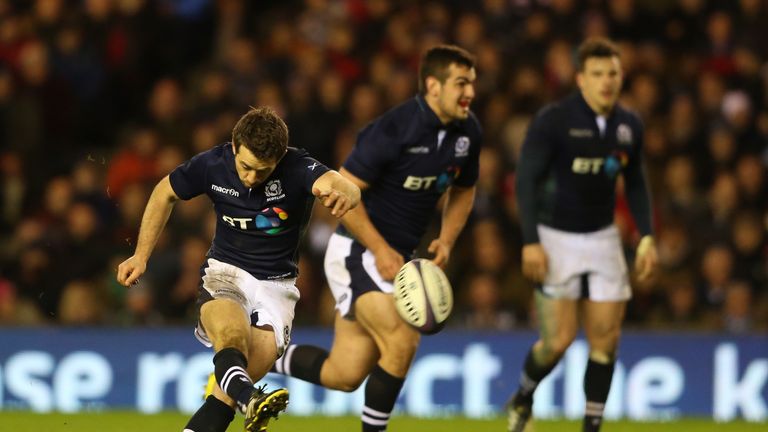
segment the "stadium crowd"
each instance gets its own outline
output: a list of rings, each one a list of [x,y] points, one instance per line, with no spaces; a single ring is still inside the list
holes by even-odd
[[[249,106],[271,105],[289,124],[291,145],[308,149],[315,158],[337,169],[354,144],[356,133],[374,117],[416,94],[418,57],[426,48],[440,42],[456,43],[477,55],[477,97],[472,106],[485,130],[476,207],[447,268],[458,300],[451,324],[458,328],[501,329],[530,328],[537,320],[531,304],[532,287],[519,271],[521,240],[514,191],[515,164],[528,122],[540,107],[574,90],[574,48],[587,36],[609,36],[619,43],[626,75],[622,103],[638,112],[645,123],[645,156],[655,208],[655,230],[662,268],[649,283],[635,284],[628,310],[627,327],[717,330],[736,333],[768,330],[768,25],[768,3],[764,0],[717,1],[695,0],[484,0],[480,1],[316,0],[269,2],[238,0],[0,0],[0,325],[162,325],[194,322],[199,273],[214,228],[213,212],[203,197],[179,204],[140,283],[128,291],[115,282],[116,265],[132,253],[143,209],[153,185],[183,160],[224,141],[239,115]],[[333,304],[322,269],[322,255],[335,222],[323,211],[316,211],[302,247],[296,325],[329,325],[333,319]],[[620,199],[615,213],[629,255],[638,241],[626,204]]]

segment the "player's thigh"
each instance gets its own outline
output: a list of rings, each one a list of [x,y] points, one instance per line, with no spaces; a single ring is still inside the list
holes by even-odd
[[[250,340],[248,358],[248,372],[251,378],[255,381],[261,379],[269,370],[277,359],[277,347],[274,330],[269,326],[265,326],[261,328],[250,327]]]
[[[216,299],[205,302],[200,308],[200,321],[208,337],[213,344],[215,352],[227,347],[235,347],[243,352],[247,352],[247,347],[250,334],[249,333],[250,322],[241,305],[234,301],[226,298]]]
[[[382,356],[395,355],[412,357],[418,347],[420,337],[419,333],[402,320],[397,313],[392,295],[380,292],[368,292],[358,298],[355,304],[355,315],[357,320],[373,338]]]
[[[574,340],[579,329],[578,310],[579,300],[567,298],[550,297],[537,290],[535,295],[536,309],[537,317],[539,321],[539,326],[540,338],[546,349],[554,355],[561,355]]]
[[[601,302],[588,300],[583,303],[583,320],[585,333],[591,349],[611,353],[615,351],[620,337],[622,323],[625,315],[626,301],[611,301]]]
[[[379,350],[372,336],[356,321],[345,319],[337,311],[334,328],[334,340],[327,360],[324,364],[321,374],[321,380],[324,385],[341,390],[350,391],[355,389],[363,382],[379,359]]]

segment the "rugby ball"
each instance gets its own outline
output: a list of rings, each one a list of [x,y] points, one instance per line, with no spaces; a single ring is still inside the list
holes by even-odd
[[[396,308],[401,318],[410,325],[423,334],[434,334],[440,331],[443,327],[452,310],[453,304],[453,295],[451,285],[443,271],[430,260],[419,258],[408,262],[399,270],[394,279],[394,290],[393,294]]]

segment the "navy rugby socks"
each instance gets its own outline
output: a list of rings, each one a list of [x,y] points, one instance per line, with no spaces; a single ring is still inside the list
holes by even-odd
[[[221,350],[215,354],[213,359],[214,367],[214,372],[217,382],[221,388],[225,392],[241,406],[246,406],[253,391],[253,383],[247,373],[247,361],[245,355],[240,351],[235,348],[230,347]]]
[[[184,432],[225,432],[231,422],[234,418],[234,410],[225,403],[210,395],[189,421],[185,427]]]
[[[276,361],[271,370],[273,372],[297,378],[307,382],[322,386],[320,375],[323,364],[330,354],[327,351],[318,347],[307,345],[289,345],[283,356]]]
[[[522,399],[514,401],[518,403],[532,404],[533,394],[538,385],[554,368],[557,364],[557,361],[549,365],[541,365],[537,363],[534,357],[533,348],[530,349],[526,357],[520,379],[520,386],[516,396]]]
[[[583,432],[596,432],[600,430],[604,408],[609,393],[615,362],[605,364],[589,359],[588,361],[584,379],[584,388],[586,400],[585,414],[583,424]]]
[[[369,376],[365,389],[365,401],[361,418],[363,432],[381,432],[386,431],[389,418],[404,382],[404,378],[398,378],[388,373],[377,364]]]

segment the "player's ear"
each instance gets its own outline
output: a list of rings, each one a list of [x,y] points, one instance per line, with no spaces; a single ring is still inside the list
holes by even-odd
[[[427,94],[435,95],[440,92],[439,91],[439,87],[440,83],[439,81],[436,77],[432,76],[428,76],[426,79],[426,84]]]
[[[583,74],[580,72],[579,71],[576,75],[576,83],[577,85],[580,89],[583,88],[583,84],[584,78]]]

